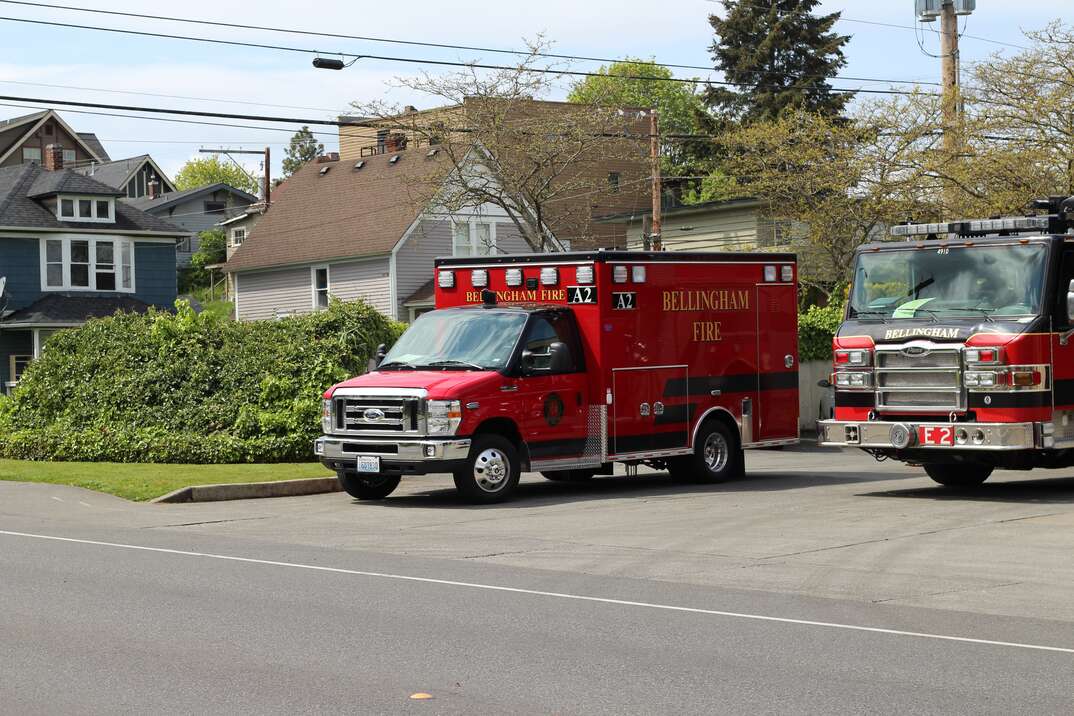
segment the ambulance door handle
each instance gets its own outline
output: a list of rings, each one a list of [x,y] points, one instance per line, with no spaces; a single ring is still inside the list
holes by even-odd
[[[505,385],[500,387],[500,390],[504,392],[518,392],[518,385]]]
[[[718,396],[722,395],[722,391],[718,389],[714,389],[710,391],[710,395],[714,397],[718,397]]]

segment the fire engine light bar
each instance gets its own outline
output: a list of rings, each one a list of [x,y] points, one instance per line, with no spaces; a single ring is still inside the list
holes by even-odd
[[[484,287],[488,285],[488,275],[487,270],[481,269],[474,269],[471,273],[471,282],[473,287]]]
[[[592,266],[579,266],[576,270],[576,282],[580,284],[592,284],[594,279],[594,270]]]
[[[438,284],[440,288],[453,288],[455,284],[454,276],[454,272],[442,270],[438,272]]]
[[[632,281],[635,283],[646,283],[646,267],[642,265],[632,267]]]
[[[507,286],[514,287],[521,286],[523,277],[521,269],[515,268],[507,269],[505,276],[505,279]]]
[[[785,265],[781,267],[781,280],[788,283],[793,281],[793,268],[789,265]]]
[[[626,283],[628,278],[628,271],[626,265],[615,265],[613,268],[613,282],[617,284]]]
[[[948,222],[902,225],[891,227],[890,233],[894,237],[902,237],[945,234],[956,234],[960,235],[975,234],[983,234],[1006,231],[1046,231],[1049,227],[1049,216],[1035,216],[1033,217],[1008,217],[996,219],[968,220]]]
[[[777,270],[776,266],[768,265],[764,267],[764,282],[775,282],[777,279]]]
[[[558,269],[554,267],[545,267],[541,269],[540,276],[540,281],[542,285],[549,286],[555,286],[558,282]]]

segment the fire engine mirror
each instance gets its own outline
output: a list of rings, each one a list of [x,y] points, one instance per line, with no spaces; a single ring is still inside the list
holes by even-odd
[[[1068,286],[1067,299],[1067,313],[1069,321],[1074,322],[1074,280],[1071,280]]]

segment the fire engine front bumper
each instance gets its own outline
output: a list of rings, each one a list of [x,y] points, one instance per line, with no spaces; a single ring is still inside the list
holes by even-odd
[[[1051,423],[953,423],[874,421],[847,421],[825,420],[817,422],[818,444],[822,446],[853,447],[887,450],[937,450],[1014,451],[1053,447],[1054,441]],[[922,427],[935,437],[937,430],[951,429],[950,444],[930,444],[920,441]]]
[[[382,440],[324,435],[314,442],[314,452],[322,464],[334,471],[356,471],[359,456],[374,456],[380,458],[381,474],[419,475],[452,471],[463,464],[468,456],[471,442],[469,438],[462,439],[456,438],[438,439],[432,438],[409,440]]]

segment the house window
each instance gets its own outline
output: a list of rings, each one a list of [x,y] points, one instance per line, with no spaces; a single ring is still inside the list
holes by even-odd
[[[482,256],[494,253],[495,247],[495,235],[492,223],[478,222],[470,222],[464,223],[460,222],[453,225],[453,255],[458,256]]]
[[[226,210],[226,205],[224,202],[206,201],[204,204],[204,210],[206,214],[222,213]]]
[[[134,290],[133,241],[124,239],[64,238],[53,239],[44,239],[44,248],[42,256],[42,285],[45,290],[82,290],[130,292]]]
[[[328,267],[313,267],[313,307],[315,311],[329,307],[329,271]]]
[[[619,172],[610,172],[608,175],[608,182],[610,189],[612,193],[619,193],[620,189],[620,176],[621,176]]]
[[[11,355],[9,359],[9,380],[5,387],[7,388],[8,392],[18,383],[26,369],[33,359],[32,355]]]
[[[40,163],[42,159],[42,151],[40,148],[28,147],[23,147],[22,152],[23,162],[36,162]]]
[[[52,136],[54,132],[54,126],[50,123],[46,123],[44,126],[44,134],[47,136]]]
[[[176,251],[179,253],[191,253],[192,249],[192,243],[190,235],[182,238],[177,242],[176,247]]]
[[[109,223],[114,221],[114,199],[89,196],[60,196],[57,203],[57,218],[82,222],[90,222]]]
[[[75,165],[77,158],[75,150],[71,149],[64,149],[62,152],[64,166]]]
[[[232,230],[232,246],[240,246],[244,241],[246,237],[246,228],[237,228]]]

